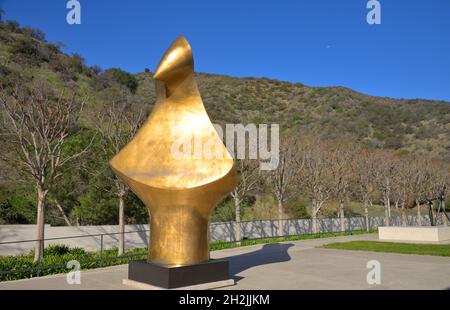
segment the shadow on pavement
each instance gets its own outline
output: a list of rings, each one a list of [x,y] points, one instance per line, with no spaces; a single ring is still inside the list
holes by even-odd
[[[290,261],[292,259],[288,253],[288,249],[295,245],[293,244],[272,243],[274,244],[265,244],[261,249],[248,253],[231,256],[223,258],[229,261],[230,268],[230,272],[235,281],[238,282],[243,278],[236,275],[242,272],[255,266],[265,265],[274,263]]]

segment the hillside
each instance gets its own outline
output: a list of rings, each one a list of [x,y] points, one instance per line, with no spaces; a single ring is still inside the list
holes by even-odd
[[[207,109],[213,119],[229,122],[279,123],[281,128],[299,127],[304,131],[311,131],[321,134],[324,138],[351,140],[378,147],[396,149],[407,152],[425,152],[441,158],[450,159],[450,103],[441,101],[419,100],[402,100],[368,96],[343,87],[309,87],[304,85],[265,79],[246,78],[242,79],[206,74],[199,74],[198,80]]]
[[[351,140],[379,147],[395,149],[406,152],[424,152],[443,159],[450,159],[450,102],[417,99],[407,100],[368,96],[344,87],[314,87],[262,78],[236,78],[220,75],[198,73],[197,79],[206,108],[213,121],[235,123],[279,123],[281,130],[297,126],[304,131],[314,131],[326,138]],[[17,25],[4,24],[0,32],[0,80],[5,84],[14,79],[30,81],[37,79],[45,79],[57,87],[65,86],[77,89],[90,97],[90,104],[105,104],[102,98],[109,89],[114,87],[114,78],[106,70],[101,73],[99,68],[89,68],[85,66],[83,58],[79,55],[68,56],[60,52],[59,46],[45,42],[43,34],[31,28],[21,28]],[[154,100],[154,87],[150,77],[151,73],[147,72],[135,75],[138,83],[132,99],[150,107]]]
[[[337,141],[351,141],[375,148],[394,149],[401,153],[426,154],[446,161],[450,161],[450,103],[443,101],[395,99],[369,96],[343,87],[315,87],[263,78],[237,78],[215,74],[197,73],[197,79],[206,109],[214,123],[278,123],[282,132],[294,127],[294,132],[311,133]],[[0,22],[0,90],[8,92],[16,85],[43,83],[56,90],[73,90],[78,96],[88,98],[81,120],[69,140],[69,148],[80,148],[93,132],[93,113],[115,101],[131,103],[142,106],[149,113],[156,98],[150,69],[138,74],[131,74],[117,68],[103,69],[96,66],[86,67],[83,57],[77,54],[68,55],[60,51],[62,45],[46,42],[44,33],[31,28],[20,27],[16,22]],[[103,178],[92,177],[75,164],[67,167],[64,176],[52,194],[61,204],[74,221],[86,224],[117,223],[117,199],[102,189],[112,186]],[[35,219],[35,193],[31,182],[23,182],[17,171],[0,160],[0,222],[21,223],[32,223]],[[126,214],[128,223],[141,223],[147,219],[147,212],[134,195],[128,195]],[[83,160],[94,166],[106,165],[108,159],[93,152]],[[63,224],[58,211],[50,200],[49,222],[58,225]],[[1,142],[0,155],[10,152],[6,139]],[[0,139],[6,138],[0,131]]]

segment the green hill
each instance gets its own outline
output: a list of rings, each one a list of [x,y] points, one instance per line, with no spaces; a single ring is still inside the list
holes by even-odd
[[[281,128],[299,127],[304,131],[311,131],[319,134],[326,138],[351,140],[379,147],[396,149],[408,152],[423,152],[432,154],[437,157],[450,159],[450,102],[415,99],[417,100],[402,100],[368,96],[343,87],[309,87],[304,85],[265,79],[245,78],[241,79],[217,75],[199,74],[198,80],[207,109],[213,119],[229,122],[279,123]]]
[[[197,79],[206,108],[213,122],[220,123],[279,123],[282,131],[292,128],[299,129],[292,132],[315,133],[326,139],[341,141],[352,141],[376,148],[394,149],[404,153],[426,154],[446,161],[450,160],[450,102],[418,99],[408,100],[369,96],[344,87],[315,87],[263,78],[236,78],[222,75],[198,73]],[[71,89],[81,96],[87,96],[88,101],[78,128],[80,134],[75,140],[83,136],[82,129],[93,129],[90,118],[92,111],[108,105],[113,100],[125,100],[142,105],[149,112],[155,100],[154,86],[149,69],[139,74],[131,74],[117,68],[102,69],[96,66],[86,67],[83,57],[77,54],[68,55],[60,51],[62,45],[46,42],[44,33],[31,28],[20,27],[16,22],[0,22],[0,90],[6,91],[15,85],[40,82],[44,81],[56,90]],[[70,175],[62,181],[60,192],[68,194],[58,198],[69,208],[98,206],[98,220],[93,210],[88,212],[92,218],[84,219],[84,223],[116,223],[116,212],[105,211],[104,206],[117,207],[117,203],[111,196],[90,192],[95,190],[89,177],[69,166]],[[0,161],[0,207],[6,196],[8,201],[3,210],[13,205],[19,216],[6,222],[33,222],[35,215],[33,189],[20,182],[16,171]],[[130,200],[127,204],[127,222],[139,222],[147,216],[142,206],[134,208],[129,205],[138,204]],[[0,154],[8,151],[7,147],[1,147]],[[12,216],[12,211],[5,211],[8,216]],[[88,160],[101,160],[94,156]]]
[[[306,132],[312,131],[331,139],[342,139],[356,141],[377,147],[396,149],[406,152],[424,152],[443,159],[450,159],[450,102],[418,99],[408,100],[369,96],[344,87],[313,87],[263,78],[236,78],[220,75],[199,73],[197,80],[208,112],[213,121],[235,123],[279,123],[282,130],[288,128],[297,127]],[[0,71],[2,83],[7,85],[9,81],[16,79],[30,81],[37,79],[45,79],[57,87],[72,87],[89,96],[91,104],[108,104],[102,99],[113,88],[124,86],[129,88],[132,99],[150,107],[154,100],[154,87],[148,72],[131,76],[119,69],[106,70],[100,73],[100,69],[95,67],[91,68],[85,66],[83,58],[77,54],[69,56],[61,52],[58,45],[45,42],[43,33],[29,28],[20,28],[17,24],[7,23],[0,28]],[[135,78],[138,85],[133,85]]]

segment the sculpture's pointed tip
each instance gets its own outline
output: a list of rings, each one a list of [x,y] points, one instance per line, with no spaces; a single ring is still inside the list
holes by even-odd
[[[181,34],[175,39],[175,40],[172,44],[176,43],[177,42],[182,43],[180,44],[186,45],[190,47],[189,43],[185,36]]]
[[[181,75],[187,72],[193,72],[193,64],[194,66],[192,51],[190,44],[184,36],[180,34],[167,50],[161,60],[153,76],[154,79],[163,81],[167,81],[174,77]]]

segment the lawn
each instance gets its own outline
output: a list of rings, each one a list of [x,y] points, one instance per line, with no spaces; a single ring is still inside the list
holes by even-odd
[[[445,256],[450,257],[450,244],[425,244],[403,243],[386,242],[374,241],[351,241],[349,242],[343,242],[326,244],[320,247],[322,248],[335,249],[348,250],[361,251],[382,252],[389,253],[412,254],[422,255]]]

